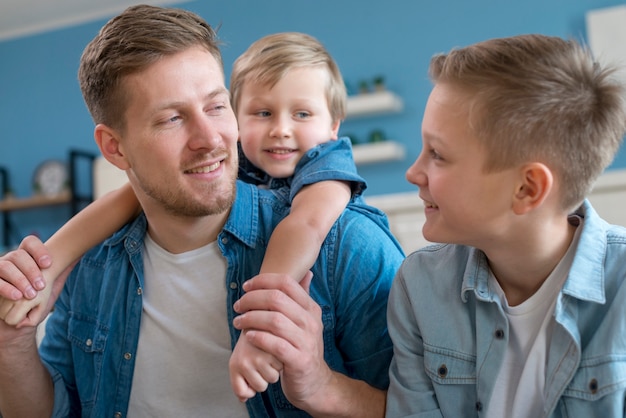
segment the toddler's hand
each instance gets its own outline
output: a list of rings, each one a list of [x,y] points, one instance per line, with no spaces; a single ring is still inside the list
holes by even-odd
[[[229,362],[230,377],[232,389],[240,401],[244,402],[248,399],[253,397],[256,393],[265,391],[270,383],[274,383],[278,381],[282,365],[275,357],[255,347],[247,340],[245,331],[243,331],[235,346]]]

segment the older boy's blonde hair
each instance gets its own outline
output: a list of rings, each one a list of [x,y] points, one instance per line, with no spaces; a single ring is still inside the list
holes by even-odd
[[[328,70],[329,82],[325,91],[329,109],[333,122],[344,120],[346,112],[346,101],[347,97],[345,85],[338,66],[332,57],[320,42],[312,36],[296,32],[286,32],[266,36],[256,41],[235,61],[231,75],[230,88],[232,106],[236,115],[241,95],[241,90],[246,82],[253,82],[263,86],[273,87],[289,70],[294,68],[311,67],[322,67]]]
[[[173,55],[193,47],[205,48],[216,60],[222,69],[222,60],[216,32],[206,21],[196,14],[182,9],[157,7],[146,5],[138,5],[130,7],[104,25],[97,36],[88,44],[82,54],[78,76],[83,97],[95,123],[103,123],[117,129],[123,129],[125,125],[125,114],[127,103],[127,94],[121,85],[125,77],[143,70],[163,57]]]
[[[589,50],[576,42],[540,35],[522,35],[508,38],[493,39],[432,57],[429,73],[434,83],[447,84],[466,92],[469,101],[471,130],[484,144],[488,153],[486,171],[496,171],[532,161],[543,162],[553,170],[560,182],[564,209],[571,210],[578,206],[590,191],[595,180],[611,162],[621,143],[626,129],[625,89],[614,77],[616,67],[603,67],[594,61]]]

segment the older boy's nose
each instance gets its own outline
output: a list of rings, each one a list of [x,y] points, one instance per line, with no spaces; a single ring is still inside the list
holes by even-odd
[[[412,165],[408,169],[406,173],[406,177],[407,181],[419,187],[424,187],[427,183],[427,178],[426,174],[422,168],[420,162],[420,157],[418,157]]]

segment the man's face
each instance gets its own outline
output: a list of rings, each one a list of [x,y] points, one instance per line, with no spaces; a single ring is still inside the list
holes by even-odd
[[[130,167],[126,172],[145,211],[156,210],[184,217],[197,217],[221,213],[230,208],[234,198],[238,163],[236,143],[238,136],[237,125],[220,65],[207,50],[197,47],[161,59],[143,71],[127,77],[122,86],[129,98],[126,114],[126,127],[120,141],[120,150],[125,156]]]

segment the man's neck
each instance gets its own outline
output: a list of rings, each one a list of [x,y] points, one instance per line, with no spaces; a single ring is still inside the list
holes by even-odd
[[[183,217],[164,214],[148,216],[148,233],[153,240],[160,246],[168,252],[176,254],[182,253],[196,249],[206,245],[216,240],[218,235],[221,231],[229,215],[229,210],[220,214],[201,217]]]

